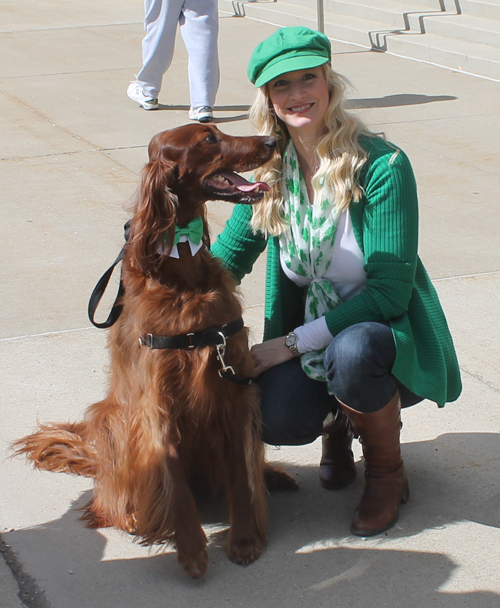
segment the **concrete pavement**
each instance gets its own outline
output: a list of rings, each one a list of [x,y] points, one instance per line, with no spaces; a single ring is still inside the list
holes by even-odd
[[[86,316],[87,301],[94,284],[119,251],[126,208],[147,157],[147,143],[157,131],[187,123],[187,57],[179,37],[174,63],[165,78],[158,112],[144,112],[126,97],[127,84],[139,69],[143,6],[135,1],[90,0],[80,4],[65,0],[5,1],[0,6],[0,179],[2,198],[0,353],[2,363],[1,408],[0,530],[9,567],[0,557],[0,608],[19,608],[18,582],[24,604],[38,608],[121,608],[179,606],[293,607],[311,606],[481,608],[500,607],[499,561],[500,557],[500,375],[498,370],[500,265],[498,202],[500,187],[500,83],[334,42],[333,66],[351,79],[350,104],[375,131],[382,131],[409,154],[419,183],[421,218],[420,253],[442,299],[455,340],[463,373],[464,391],[458,402],[439,410],[429,402],[404,412],[403,448],[413,494],[395,529],[369,541],[348,535],[350,519],[362,481],[336,494],[324,491],[317,482],[320,445],[269,450],[270,457],[298,476],[300,492],[270,496],[269,547],[256,564],[244,569],[229,563],[222,550],[225,531],[223,515],[216,509],[202,513],[211,542],[209,572],[202,581],[190,581],[178,567],[173,551],[151,552],[134,544],[128,536],[110,530],[90,531],[78,522],[78,509],[89,499],[91,484],[84,479],[33,471],[21,460],[8,459],[8,443],[32,430],[37,421],[78,420],[84,408],[103,397],[106,384],[105,332],[92,328]],[[276,28],[221,12],[220,48],[222,80],[215,113],[219,128],[231,134],[251,134],[245,115],[255,91],[246,78],[246,64],[254,46]],[[244,282],[245,318],[258,341],[262,319],[263,260]],[[212,233],[220,231],[231,211],[227,204],[209,204]]]

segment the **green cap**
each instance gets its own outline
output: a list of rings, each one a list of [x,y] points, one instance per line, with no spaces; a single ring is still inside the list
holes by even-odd
[[[255,49],[250,60],[248,68],[248,75],[251,82],[259,87],[286,72],[317,67],[331,60],[331,44],[326,35],[303,26],[281,28],[258,45]]]

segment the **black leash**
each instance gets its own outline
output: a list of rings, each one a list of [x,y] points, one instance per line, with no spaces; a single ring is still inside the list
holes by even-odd
[[[115,267],[124,259],[126,244],[122,248],[118,256],[109,269],[105,272],[96,285],[90,297],[88,307],[88,313],[89,319],[94,326],[100,329],[110,328],[117,320],[122,312],[123,305],[117,303],[124,293],[123,281],[120,276],[119,289],[110,313],[106,321],[102,323],[97,323],[94,319],[95,312],[106,289]],[[129,220],[124,226],[124,237],[127,244],[129,234],[131,221]]]
[[[224,360],[226,345],[226,338],[238,333],[244,326],[242,316],[234,321],[219,327],[212,327],[200,332],[191,332],[187,334],[172,336],[157,336],[150,333],[139,337],[139,341],[142,346],[152,349],[189,349],[215,345],[217,350],[217,357],[223,367],[217,372],[221,378],[240,385],[246,385],[252,383],[253,379],[249,377],[245,378],[238,376],[232,367],[227,365]],[[121,276],[118,292],[107,320],[101,323],[96,322],[94,318],[96,310],[102,298],[115,268],[124,258],[126,246],[125,244],[114,262],[98,281],[90,297],[88,307],[88,315],[92,324],[99,329],[105,329],[110,327],[118,320],[123,308],[122,304],[118,302],[125,291]],[[127,242],[130,225],[130,221],[125,224],[125,239]]]
[[[91,322],[95,327],[102,329],[111,327],[118,319],[122,311],[123,306],[117,303],[119,299],[124,293],[124,285],[120,277],[120,280],[118,292],[109,315],[106,321],[101,323],[96,322],[94,319],[95,312],[104,293],[114,270],[115,266],[123,260],[125,252],[125,245],[121,250],[117,258],[110,268],[105,272],[96,285],[90,297],[88,307],[88,315]]]

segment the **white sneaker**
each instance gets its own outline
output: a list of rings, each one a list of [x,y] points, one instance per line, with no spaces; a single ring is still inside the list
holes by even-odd
[[[207,107],[190,108],[189,113],[189,119],[198,121],[201,123],[211,122],[213,119],[213,112],[211,107],[205,106]]]
[[[143,89],[137,81],[132,81],[127,90],[127,94],[130,99],[137,103],[146,110],[154,110],[159,108],[158,99],[154,98]]]

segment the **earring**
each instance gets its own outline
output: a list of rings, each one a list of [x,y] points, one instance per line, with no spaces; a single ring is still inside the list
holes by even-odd
[[[277,115],[273,112],[274,120],[274,124],[275,136],[278,138],[282,136],[283,134],[283,132],[280,125],[278,121]]]

